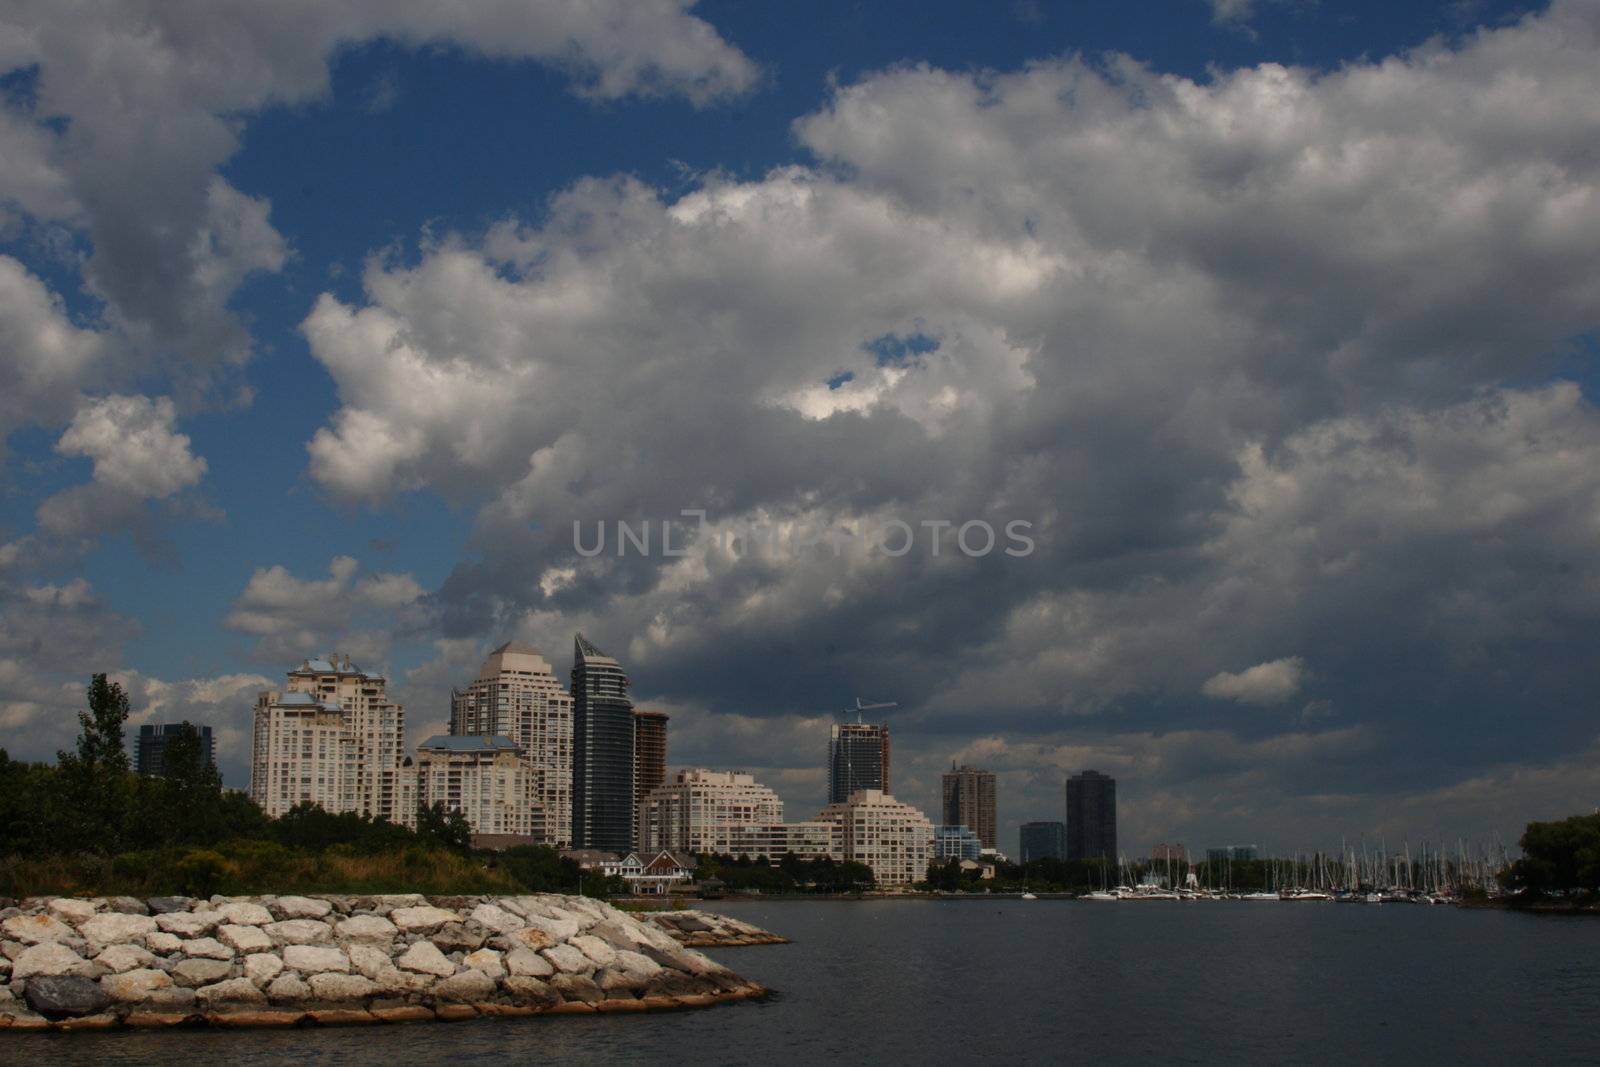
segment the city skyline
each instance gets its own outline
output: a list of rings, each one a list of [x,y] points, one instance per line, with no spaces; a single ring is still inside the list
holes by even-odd
[[[829,795],[817,742],[849,694],[895,702],[892,794],[933,813],[950,759],[996,773],[1001,847],[1014,847],[1021,822],[1055,818],[1065,775],[1093,766],[1118,779],[1127,842],[1256,840],[1290,852],[1350,839],[1513,840],[1525,821],[1585,808],[1600,789],[1592,629],[1600,610],[1595,499],[1600,496],[1600,240],[1599,4],[1409,4],[928,5],[926,11],[824,0],[809,31],[753,5],[548,5],[421,14],[405,5],[314,5],[287,30],[275,5],[20,5],[0,17],[0,575],[0,747],[35,761],[71,745],[84,680],[102,670],[127,687],[141,724],[207,723],[228,785],[248,782],[254,695],[333,647],[378,675],[408,715],[406,743],[447,733],[451,698],[499,643],[584,632],[628,666],[638,704],[671,716],[675,764],[748,768],[799,812]],[[600,527],[612,535],[598,555],[574,542]]]

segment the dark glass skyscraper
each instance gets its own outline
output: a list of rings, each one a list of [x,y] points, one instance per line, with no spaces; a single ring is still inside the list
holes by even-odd
[[[1116,807],[1116,784],[1114,779],[1093,770],[1086,770],[1079,774],[1069,776],[1066,783],[1066,859],[1073,860],[1103,857],[1115,861],[1117,857]]]
[[[573,706],[573,811],[572,847],[625,853],[633,848],[635,743],[633,707],[627,693],[630,682],[617,662],[577,633],[571,683]]]
[[[168,741],[179,733],[185,724],[142,724],[136,741],[135,769],[141,776],[161,776],[165,774],[165,754]],[[209,724],[194,727],[199,736],[202,755],[205,763],[215,766],[213,733]]]
[[[1024,863],[1043,858],[1063,859],[1065,852],[1065,825],[1058,821],[1035,821],[1021,824],[1019,838],[1020,862]]]
[[[890,742],[887,724],[835,723],[831,729],[829,751],[829,804],[845,803],[853,792],[869,789],[890,793]]]

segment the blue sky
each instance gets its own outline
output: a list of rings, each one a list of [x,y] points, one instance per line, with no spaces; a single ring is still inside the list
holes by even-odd
[[[0,253],[13,263],[0,341],[11,346],[0,519],[8,634],[0,645],[0,745],[42,757],[70,737],[72,691],[91,668],[123,672],[150,716],[190,714],[231,724],[224,769],[240,785],[249,691],[301,652],[351,648],[387,671],[408,700],[415,741],[489,644],[522,635],[551,651],[561,672],[576,626],[633,665],[640,696],[675,713],[674,760],[759,769],[803,816],[819,791],[811,746],[831,702],[898,697],[908,799],[931,805],[937,767],[957,755],[1001,769],[1003,822],[1054,816],[1064,770],[1100,764],[1130,781],[1135,834],[1237,838],[1375,832],[1410,817],[1418,834],[1502,832],[1576,793],[1595,668],[1579,634],[1596,612],[1587,472],[1595,413],[1556,383],[1592,384],[1599,307],[1584,278],[1600,163],[1586,148],[1594,5],[1195,3],[650,5],[562,17],[538,4],[468,19],[351,3],[318,14],[211,7],[23,8],[0,21],[8,101],[0,137]],[[919,559],[897,574],[771,559],[685,572],[667,560],[576,562],[564,541],[570,521],[671,516],[698,505],[726,523],[1030,516],[1042,550],[1018,566]],[[113,93],[78,85],[91,61]],[[1508,781],[1526,792],[1520,809],[1501,812]]]

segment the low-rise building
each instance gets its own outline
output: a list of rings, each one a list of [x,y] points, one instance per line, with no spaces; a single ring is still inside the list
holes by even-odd
[[[417,804],[423,808],[440,802],[447,808],[461,812],[475,834],[528,836],[544,828],[544,815],[534,793],[532,777],[519,746],[508,737],[497,735],[437,735],[418,745],[415,764]]]
[[[903,886],[925,879],[932,854],[933,825],[921,811],[879,790],[867,789],[854,792],[847,801],[828,805],[818,816],[818,820],[837,824],[841,830],[843,860],[863,863],[872,869],[876,883],[884,887]]]
[[[959,860],[977,860],[983,848],[980,838],[973,830],[964,825],[941,825],[933,827],[933,857],[935,861],[943,863],[952,859]]]
[[[669,783],[651,791],[641,803],[638,822],[642,839],[641,852],[658,853],[666,849],[690,854],[731,852],[734,833],[744,827],[782,823],[783,804],[774,792],[746,773],[691,769],[678,772]]]
[[[805,861],[826,858],[843,859],[843,833],[840,823],[828,821],[805,821],[794,823],[765,823],[736,827],[731,834],[729,853],[737,858],[765,858],[775,866],[788,856]]]

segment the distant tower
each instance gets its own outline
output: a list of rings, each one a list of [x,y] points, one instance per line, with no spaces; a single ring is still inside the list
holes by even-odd
[[[886,793],[890,792],[890,738],[887,724],[853,723],[836,723],[831,728],[829,750],[829,804],[841,804],[847,802],[852,793],[866,788]]]
[[[667,758],[667,727],[669,716],[661,712],[636,709],[633,713],[634,729],[634,814],[636,822],[634,834],[634,847],[643,847],[642,828],[637,822],[641,803],[648,794],[665,783]]]
[[[572,823],[573,701],[540,652],[526,643],[510,641],[493,650],[482,664],[473,683],[452,693],[450,735],[499,735],[509,739],[520,749],[537,809],[530,823],[532,836],[561,848],[570,843]]]
[[[1019,832],[1020,862],[1025,864],[1033,860],[1044,858],[1064,859],[1065,849],[1065,824],[1057,821],[1035,821],[1022,824]]]
[[[1116,801],[1116,783],[1114,779],[1093,770],[1088,770],[1068,777],[1066,785],[1066,859],[1071,860],[1101,858],[1117,860]]]
[[[135,768],[138,774],[145,776],[163,776],[165,772],[165,754],[168,741],[179,734],[183,724],[154,724],[148,723],[140,726],[136,742],[136,753]],[[194,727],[198,734],[205,763],[215,768],[213,729],[207,724]]]
[[[624,853],[632,849],[636,806],[634,802],[634,711],[627,693],[629,681],[618,663],[577,633],[571,679],[574,714],[572,847]]]
[[[964,765],[958,768],[952,764],[951,770],[942,776],[943,793],[942,818],[945,825],[967,827],[976,833],[984,848],[997,849],[996,788],[996,777],[993,773]]]

